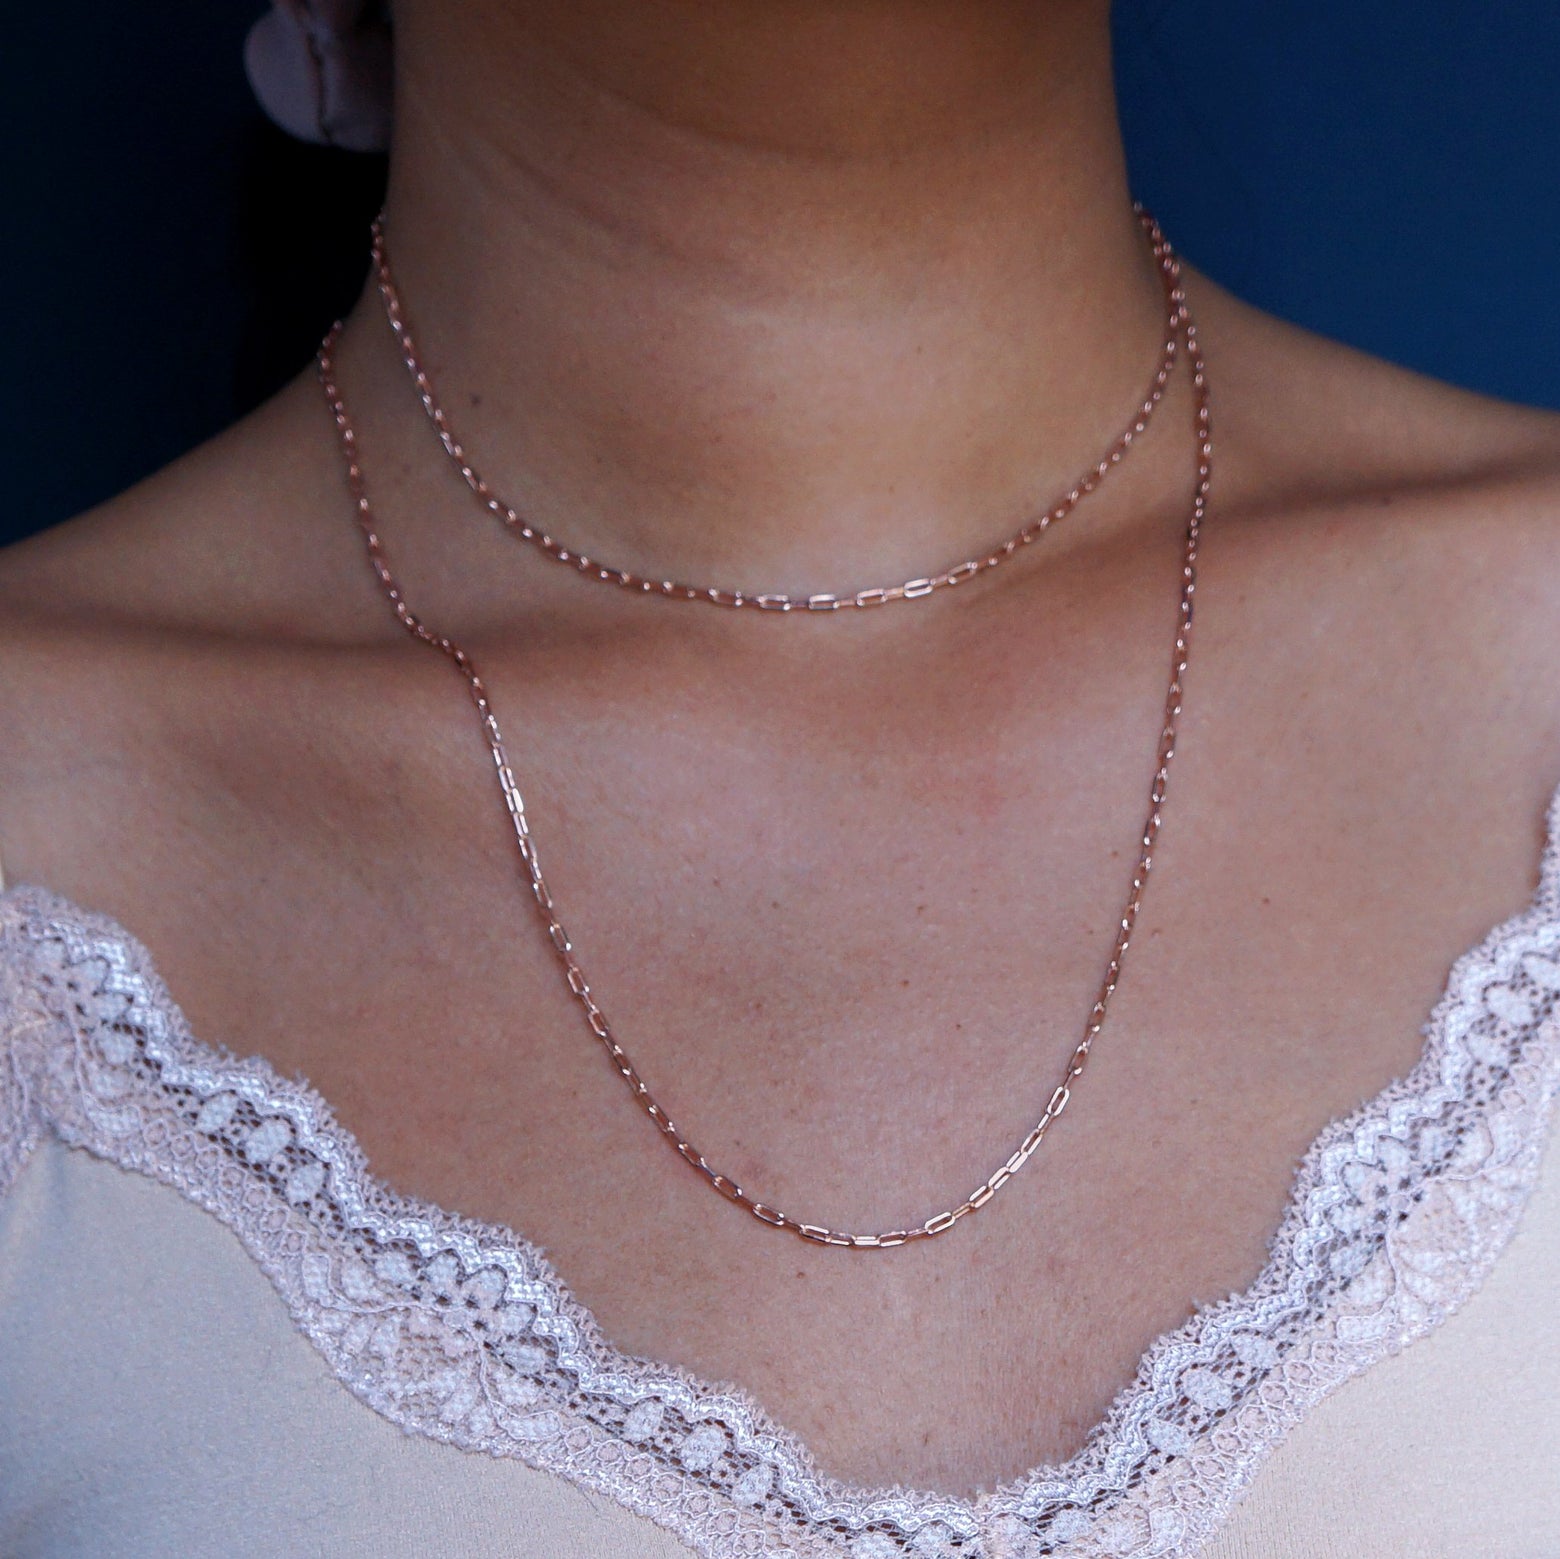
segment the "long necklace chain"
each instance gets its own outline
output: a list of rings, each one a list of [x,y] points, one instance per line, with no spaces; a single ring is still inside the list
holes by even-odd
[[[761,1222],[816,1243],[854,1248],[887,1248],[937,1236],[986,1205],[1029,1160],[1066,1106],[1083,1074],[1117,988],[1152,865],[1176,742],[1190,642],[1199,537],[1211,488],[1212,450],[1205,364],[1180,282],[1178,265],[1172,253],[1168,259],[1173,333],[1184,341],[1192,375],[1198,474],[1185,537],[1172,665],[1147,814],[1125,904],[1117,922],[1111,955],[1085,1027],[1038,1121],[1003,1163],[961,1202],[914,1227],[881,1233],[851,1233],[807,1222],[759,1200],[709,1163],[659,1104],[622,1046],[594,995],[545,880],[520,791],[487,690],[469,654],[450,637],[429,627],[411,608],[387,562],[370,503],[358,452],[356,432],[335,379],[334,348],[342,326],[336,324],[320,348],[318,366],[325,395],[335,422],[368,558],[397,618],[410,635],[442,653],[463,676],[488,745],[530,889],[569,987],[589,1026],[636,1101],[674,1151],[716,1191]],[[618,575],[604,572],[600,577],[616,584]]]
[[[1138,216],[1151,242],[1166,293],[1165,332],[1157,371],[1135,415],[1100,460],[1049,510],[1031,518],[991,552],[963,561],[931,576],[845,594],[817,593],[806,596],[690,584],[671,579],[658,579],[615,567],[567,546],[525,519],[515,507],[497,494],[470,460],[434,390],[406,320],[401,296],[392,276],[382,216],[373,223],[373,270],[386,316],[423,407],[446,454],[476,498],[517,539],[590,578],[635,592],[726,607],[786,612],[858,609],[923,598],[1000,566],[1063,519],[1119,465],[1134,441],[1144,434],[1165,393],[1178,356],[1185,301],[1181,289],[1177,257],[1153,218],[1139,207]]]

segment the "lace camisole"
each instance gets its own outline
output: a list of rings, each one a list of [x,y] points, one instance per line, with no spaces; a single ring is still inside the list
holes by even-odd
[[[404,1198],[369,1176],[362,1153],[308,1086],[197,1040],[139,945],[122,928],[34,887],[0,892],[0,1552],[10,1559],[345,1555],[474,1559],[1030,1559],[1553,1558],[1560,1553],[1560,1166],[1542,1166],[1560,1068],[1560,796],[1533,903],[1456,963],[1414,1071],[1323,1132],[1307,1153],[1259,1279],[1156,1341],[1078,1455],[971,1499],[841,1485],[743,1393],[617,1350],[526,1239]]]

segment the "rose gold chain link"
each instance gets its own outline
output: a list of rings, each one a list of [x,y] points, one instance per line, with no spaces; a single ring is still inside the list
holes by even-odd
[[[805,1222],[757,1199],[709,1163],[658,1103],[621,1044],[594,995],[546,883],[518,784],[485,686],[470,656],[451,638],[428,627],[411,609],[389,566],[375,523],[358,454],[356,433],[334,377],[334,346],[342,326],[334,326],[319,351],[318,369],[346,462],[349,484],[371,565],[399,621],[411,635],[443,653],[461,673],[477,710],[534,900],[571,992],[592,1031],[633,1096],[674,1150],[715,1190],[761,1222],[816,1243],[853,1248],[888,1248],[937,1236],[986,1205],[1028,1161],[1072,1098],[1117,988],[1152,865],[1176,742],[1190,645],[1199,537],[1211,488],[1212,448],[1206,372],[1195,325],[1188,311],[1175,255],[1150,223],[1168,280],[1173,340],[1184,340],[1192,374],[1198,475],[1185,536],[1172,667],[1149,802],[1126,902],[1117,923],[1111,955],[1083,1032],[1038,1121],[1005,1161],[960,1203],[911,1228],[871,1234],[851,1233]],[[965,564],[966,578],[1010,554],[1024,542],[1016,539],[984,563]],[[597,576],[614,584],[633,578],[604,570]],[[1135,428],[1139,433],[1158,397],[1156,392]],[[674,597],[683,587],[643,586]],[[758,605],[763,597],[716,603]],[[479,480],[465,467],[474,490],[485,496]],[[450,437],[452,458],[460,459],[459,445]],[[543,548],[566,562],[574,555]],[[863,605],[859,595],[838,605]],[[1089,488],[1071,494],[1069,508]],[[937,579],[954,583],[956,570]],[[1049,518],[1034,522],[1037,536]],[[1113,460],[1096,467],[1102,476]],[[924,594],[939,586],[929,579]],[[694,598],[717,599],[708,591]]]
[[[434,390],[406,321],[404,306],[391,271],[382,216],[373,224],[373,269],[386,316],[423,407],[447,455],[472,493],[516,538],[590,578],[636,592],[727,607],[783,612],[858,609],[923,598],[967,581],[1002,564],[1064,518],[1118,466],[1136,439],[1144,434],[1172,376],[1180,346],[1182,298],[1176,257],[1153,218],[1137,209],[1160,269],[1166,296],[1166,325],[1159,366],[1135,417],[1100,460],[1048,511],[1032,518],[995,549],[930,576],[841,595],[820,592],[802,597],[778,592],[759,593],[652,578],[610,566],[565,545],[521,516],[515,507],[496,494],[470,460]]]

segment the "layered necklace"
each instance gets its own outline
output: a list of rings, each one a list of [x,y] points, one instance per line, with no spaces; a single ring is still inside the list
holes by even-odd
[[[382,220],[373,227],[373,267],[386,316],[419,398],[447,456],[475,497],[516,539],[594,582],[682,602],[777,612],[858,610],[923,599],[1002,565],[1064,518],[1108,477],[1148,426],[1181,357],[1187,358],[1193,388],[1196,479],[1185,532],[1174,647],[1146,819],[1104,975],[1082,1031],[1036,1123],[1000,1164],[966,1197],[913,1227],[880,1232],[849,1232],[806,1221],[756,1197],[710,1163],[661,1106],[618,1039],[594,993],[545,879],[517,780],[487,690],[470,655],[452,638],[432,628],[413,610],[389,566],[370,503],[354,427],[335,377],[334,350],[342,325],[333,327],[318,352],[319,375],[335,422],[369,562],[396,617],[411,636],[447,658],[464,678],[488,746],[528,886],[571,996],[629,1092],[670,1147],[709,1187],[762,1223],[815,1243],[858,1249],[894,1247],[938,1236],[986,1205],[1027,1162],[1072,1099],[1117,988],[1153,861],[1176,741],[1190,641],[1199,536],[1211,487],[1212,451],[1205,365],[1182,283],[1180,261],[1151,217],[1139,212],[1163,280],[1166,326],[1158,369],[1133,418],[1099,460],[1049,509],[1032,517],[992,550],[919,579],[838,594],[759,593],[643,576],[572,549],[526,519],[494,490],[471,461],[437,396],[415,345],[392,274]]]

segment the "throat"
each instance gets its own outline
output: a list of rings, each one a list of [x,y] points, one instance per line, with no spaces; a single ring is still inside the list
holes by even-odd
[[[1130,204],[1116,124],[1104,6],[735,6],[717,22],[701,7],[411,5],[396,14],[404,61],[386,229],[409,320],[441,398],[494,489],[570,545],[635,570],[758,591],[835,592],[921,576],[976,552],[1066,491],[1130,418],[1153,375],[1164,329],[1161,282]],[[411,447],[417,512],[456,506],[462,495],[439,464],[370,291],[344,345],[348,388],[380,422],[381,447]]]

